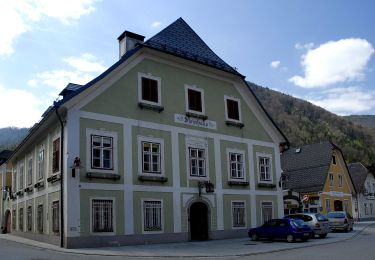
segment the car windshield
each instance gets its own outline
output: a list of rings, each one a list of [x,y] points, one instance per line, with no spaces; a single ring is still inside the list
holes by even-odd
[[[291,223],[295,225],[293,226],[300,228],[304,226],[305,225],[304,221],[303,221],[299,219],[293,219],[292,221],[291,219]]]
[[[315,217],[316,217],[318,221],[328,221],[328,220],[324,215],[320,214],[316,214]]]
[[[340,212],[331,212],[327,214],[327,217],[330,218],[345,218],[345,214]]]

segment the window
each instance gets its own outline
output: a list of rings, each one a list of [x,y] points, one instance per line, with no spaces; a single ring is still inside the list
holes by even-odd
[[[24,215],[23,208],[20,208],[19,211],[19,221],[18,219],[19,229],[21,231],[23,231],[23,227]]]
[[[146,200],[144,201],[143,202],[143,231],[148,232],[163,231],[162,218],[162,201]]]
[[[15,230],[16,228],[16,210],[12,210],[12,229]]]
[[[23,189],[24,185],[24,166],[23,163],[20,167],[19,178],[19,185],[18,189],[20,190]]]
[[[138,86],[139,102],[152,105],[161,106],[161,78],[157,77],[151,75],[140,73],[138,75]]]
[[[57,173],[59,171],[60,167],[60,138],[58,138],[53,141],[53,152],[52,165],[52,169],[53,173]]]
[[[155,173],[160,174],[161,172],[161,147],[160,143],[142,142],[142,171],[145,173]]]
[[[98,169],[103,169],[112,170],[113,168],[113,139],[114,138],[105,136],[91,135],[91,168]]]
[[[28,161],[27,177],[27,184],[28,186],[32,184],[32,159],[31,157]]]
[[[343,178],[342,174],[339,174],[338,177],[338,187],[342,187],[343,183]]]
[[[261,210],[262,215],[262,219],[263,223],[264,223],[272,219],[273,217],[273,203],[271,202],[262,202],[261,205],[262,212]]]
[[[28,206],[27,209],[27,230],[30,231],[32,230],[32,206]]]
[[[271,172],[271,162],[270,157],[260,157],[262,156],[258,157],[259,169],[260,177],[260,181],[272,181]]]
[[[229,152],[229,164],[230,178],[233,179],[244,179],[244,154],[242,153]]]
[[[326,213],[330,212],[331,210],[331,203],[330,199],[326,199],[325,201],[326,207]]]
[[[204,105],[204,90],[196,87],[185,85],[186,105],[186,111],[194,114],[203,115],[205,114]]]
[[[194,148],[189,147],[189,158],[190,172],[190,176],[199,177],[206,177],[206,166],[205,151],[204,149]]]
[[[336,165],[336,156],[334,155],[332,155],[332,164],[335,165]]]
[[[37,230],[39,233],[43,233],[43,206],[41,203],[39,206],[38,204],[37,211]]]
[[[367,203],[364,203],[364,207],[365,215],[368,215],[368,210]]]
[[[92,232],[113,232],[113,200],[94,199],[91,201],[92,213]]]
[[[59,203],[59,201],[56,201],[52,202],[52,231],[55,233],[59,233],[60,226],[59,215],[60,208]]]
[[[39,151],[38,158],[38,180],[39,180],[43,179],[44,175],[44,149],[42,149]]]
[[[373,215],[373,203],[370,203],[370,214]]]
[[[246,227],[245,218],[245,202],[233,201],[232,204],[232,226],[233,228],[237,228]]]
[[[17,191],[17,172],[15,168],[13,171],[13,177],[12,175],[13,179],[13,183],[12,186],[13,184],[12,189],[13,191]]]
[[[240,104],[240,100],[238,99],[225,96],[224,98],[225,100],[226,118],[226,120],[239,122],[241,121]]]
[[[329,186],[332,187],[333,187],[334,181],[334,177],[332,173],[329,173]]]

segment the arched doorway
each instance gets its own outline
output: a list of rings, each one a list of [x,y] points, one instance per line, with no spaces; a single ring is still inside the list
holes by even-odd
[[[194,202],[190,207],[189,217],[190,223],[190,236],[191,240],[207,240],[208,238],[208,208],[206,204],[202,202]]]
[[[339,200],[335,200],[334,203],[334,210],[337,211],[343,211],[343,202]]]

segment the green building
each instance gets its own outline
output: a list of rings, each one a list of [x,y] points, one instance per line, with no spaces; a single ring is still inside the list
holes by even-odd
[[[281,175],[280,150],[288,146],[287,140],[265,111],[246,83],[245,77],[218,57],[189,26],[184,20],[180,18],[147,41],[140,35],[126,31],[119,37],[120,59],[104,73],[85,85],[70,84],[59,94],[63,97],[45,112],[42,120],[31,129],[29,134],[9,159],[13,166],[12,233],[70,248],[229,238],[247,235],[247,229],[261,224],[268,219],[283,216],[283,199],[279,181]]]

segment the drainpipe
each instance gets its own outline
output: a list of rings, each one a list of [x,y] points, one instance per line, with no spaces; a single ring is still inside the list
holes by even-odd
[[[55,112],[59,120],[61,127],[61,133],[60,152],[60,166],[61,164],[60,173],[60,247],[64,247],[64,214],[63,185],[63,181],[64,173],[63,175],[64,166],[63,162],[64,156],[63,158],[64,149],[63,151],[64,135],[64,123],[58,111],[59,106],[55,103],[57,103],[55,100],[54,104]]]

